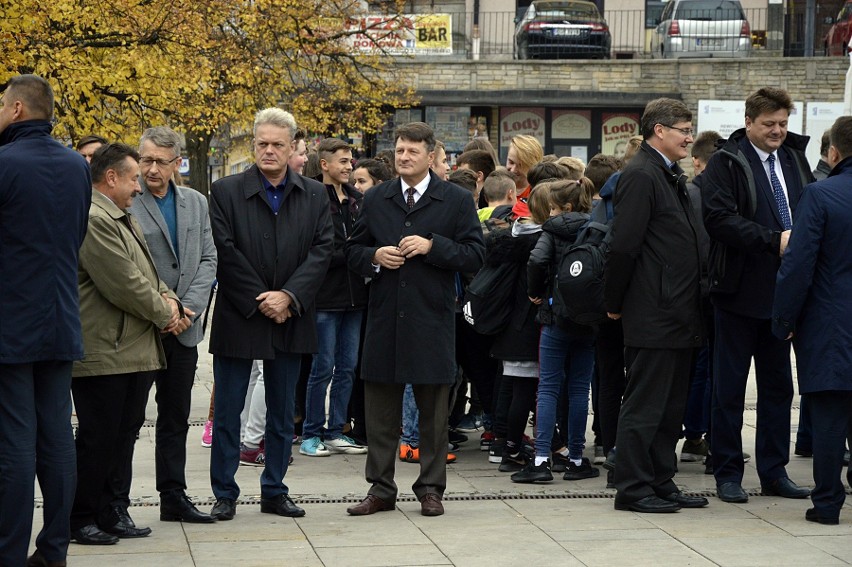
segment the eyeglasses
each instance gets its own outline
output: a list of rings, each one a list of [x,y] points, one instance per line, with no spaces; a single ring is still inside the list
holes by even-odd
[[[176,156],[176,157],[170,160],[157,159],[148,157],[144,157],[140,158],[139,163],[142,166],[149,167],[156,163],[160,168],[164,168],[170,165],[180,158],[180,156]]]
[[[674,130],[678,131],[686,137],[693,137],[695,133],[695,130],[691,128],[680,128],[660,123],[661,126]]]

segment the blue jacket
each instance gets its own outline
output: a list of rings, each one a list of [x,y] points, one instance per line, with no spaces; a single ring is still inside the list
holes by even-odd
[[[9,124],[0,134],[0,364],[21,364],[42,361],[73,361],[83,357],[77,281],[78,256],[80,247],[86,233],[92,188],[88,166],[81,156],[57,142],[50,136],[51,126],[47,121],[33,120]]]
[[[848,157],[837,165],[826,179],[807,186],[799,203],[790,239],[777,276],[773,314],[773,331],[780,339],[792,332],[797,359],[799,390],[803,393],[837,390],[852,390],[852,298],[852,178],[852,157]]]

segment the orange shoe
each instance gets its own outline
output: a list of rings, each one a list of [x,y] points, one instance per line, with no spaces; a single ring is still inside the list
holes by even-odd
[[[399,460],[403,462],[419,462],[419,449],[411,446],[407,444],[401,443],[399,449]]]
[[[404,462],[415,463],[419,463],[419,448],[404,444],[400,444],[400,450],[399,459]],[[448,453],[446,463],[450,464],[456,461],[457,458],[455,454]]]

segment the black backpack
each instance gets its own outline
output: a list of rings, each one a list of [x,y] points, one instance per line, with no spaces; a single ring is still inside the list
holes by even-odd
[[[560,295],[568,318],[576,323],[586,325],[600,324],[608,319],[604,305],[604,272],[611,222],[607,220],[606,209],[609,203],[601,203],[594,210],[591,218],[581,230],[575,242],[564,251],[557,268],[557,291]]]
[[[513,312],[515,289],[519,271],[526,267],[516,262],[503,265],[498,265],[487,264],[481,269],[466,288],[464,297],[463,314],[465,321],[473,327],[476,332],[485,335],[494,335],[504,330],[509,323]]]

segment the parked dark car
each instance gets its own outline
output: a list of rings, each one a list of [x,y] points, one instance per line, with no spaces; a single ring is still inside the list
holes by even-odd
[[[537,0],[532,3],[517,23],[515,34],[516,55],[518,59],[610,58],[611,37],[608,25],[593,2],[581,0]]]
[[[839,55],[847,55],[850,38],[852,35],[852,0],[844,4],[837,16],[834,20],[830,21],[831,25],[824,39],[825,54],[834,56]]]

